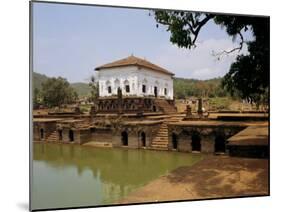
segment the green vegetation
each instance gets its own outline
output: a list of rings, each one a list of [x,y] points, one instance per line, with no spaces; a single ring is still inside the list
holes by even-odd
[[[234,96],[238,96],[242,99],[245,99],[252,103],[268,103],[269,93],[269,39],[269,17],[238,16],[226,15],[218,15],[209,13],[176,11],[154,10],[154,17],[157,23],[156,25],[158,28],[159,24],[164,25],[170,33],[170,42],[176,45],[180,48],[188,48],[186,49],[196,48],[196,41],[201,30],[208,22],[212,21],[226,31],[229,36],[234,39],[239,38],[239,45],[231,50],[221,52],[214,54],[219,58],[224,55],[237,51],[238,53],[243,47],[245,43],[248,48],[248,55],[241,54],[236,57],[236,61],[232,64],[229,71],[223,79],[223,86]],[[249,41],[244,41],[243,33],[249,30],[253,35],[253,40]]]
[[[33,75],[32,78],[33,76],[32,80],[33,92],[36,89],[41,90],[42,88],[42,83],[46,82],[49,78],[49,77],[43,74],[38,74],[40,73],[33,72],[32,75]]]
[[[98,81],[94,78],[96,77],[92,76],[91,79],[90,83],[88,85],[90,88],[90,97],[89,99],[90,101],[94,101],[98,98],[99,94],[99,88]]]
[[[90,96],[91,89],[87,83],[78,82],[76,83],[70,83],[70,86],[75,90],[79,97],[86,97]],[[47,76],[39,73],[33,72],[33,92],[36,88],[37,89],[41,90],[42,88],[42,83],[46,82],[46,81],[51,78]]]
[[[79,107],[81,111],[82,112],[86,112],[86,113],[90,112],[91,108],[91,105],[87,104],[81,104]]]
[[[233,100],[228,97],[216,97],[214,98],[209,98],[209,105],[210,109],[217,110],[230,110],[230,106],[232,102],[232,101]]]
[[[70,83],[70,85],[77,93],[79,97],[88,97],[90,93],[91,89],[87,83],[77,82],[79,83]]]
[[[221,83],[222,79],[221,78],[217,78],[206,80],[187,79],[179,78],[175,78],[174,81],[174,92],[175,98],[180,99],[182,99],[193,96],[194,97],[223,97],[228,96],[228,92],[222,88]]]
[[[59,77],[57,78],[49,78],[44,82],[42,82],[41,86],[41,90],[37,88],[34,88],[33,99],[33,107],[36,108],[40,106],[38,105],[43,105],[49,107],[61,106],[64,104],[68,104],[73,103],[78,99],[78,95],[77,94],[67,81],[66,79]]]

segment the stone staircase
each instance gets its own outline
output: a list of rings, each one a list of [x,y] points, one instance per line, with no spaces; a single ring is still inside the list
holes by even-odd
[[[47,136],[46,141],[49,142],[57,142],[59,138],[58,137],[58,132],[55,130]]]
[[[168,123],[174,122],[178,122],[182,120],[183,118],[182,116],[174,115],[169,115],[168,117],[164,118],[162,124],[161,124],[159,129],[152,141],[151,145],[149,148],[149,149],[156,150],[168,150]]]
[[[163,122],[160,126],[160,127],[156,135],[152,141],[151,145],[149,149],[156,150],[168,150],[168,127],[166,122]]]
[[[167,100],[163,99],[155,99],[155,103],[157,107],[165,113],[167,114],[176,113],[177,111],[176,107],[173,105],[169,104],[169,102]]]

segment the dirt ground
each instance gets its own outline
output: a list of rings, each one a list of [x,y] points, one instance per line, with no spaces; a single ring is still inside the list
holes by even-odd
[[[201,199],[210,198],[231,197],[246,196],[265,195],[269,195],[268,180],[268,159],[259,159],[237,158],[225,156],[208,156],[204,159],[191,167],[180,167],[170,173],[155,180],[134,192],[124,199],[120,200],[119,203],[128,203],[149,202],[181,200]]]

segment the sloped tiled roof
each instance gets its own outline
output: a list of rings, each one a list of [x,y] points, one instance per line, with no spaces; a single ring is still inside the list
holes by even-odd
[[[144,59],[139,58],[134,56],[129,56],[129,57],[122,59],[109,63],[103,65],[95,68],[96,71],[102,70],[103,69],[120,67],[129,66],[135,66],[147,68],[155,71],[158,72],[174,76],[174,73],[170,72],[167,70],[152,63]]]

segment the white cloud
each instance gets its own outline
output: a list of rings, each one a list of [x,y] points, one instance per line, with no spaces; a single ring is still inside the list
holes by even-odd
[[[236,51],[233,53],[223,56],[220,60],[212,53],[217,53],[221,52],[225,50],[228,51],[238,46],[240,44],[235,43],[234,44],[230,38],[228,39],[209,39],[198,43],[196,48],[190,50],[188,49],[180,49],[176,46],[170,44],[162,47],[162,54],[155,56],[152,61],[162,66],[175,73],[177,77],[204,79],[224,76],[229,70],[230,65],[234,62],[238,52]],[[247,53],[246,46],[245,46],[240,53]]]

